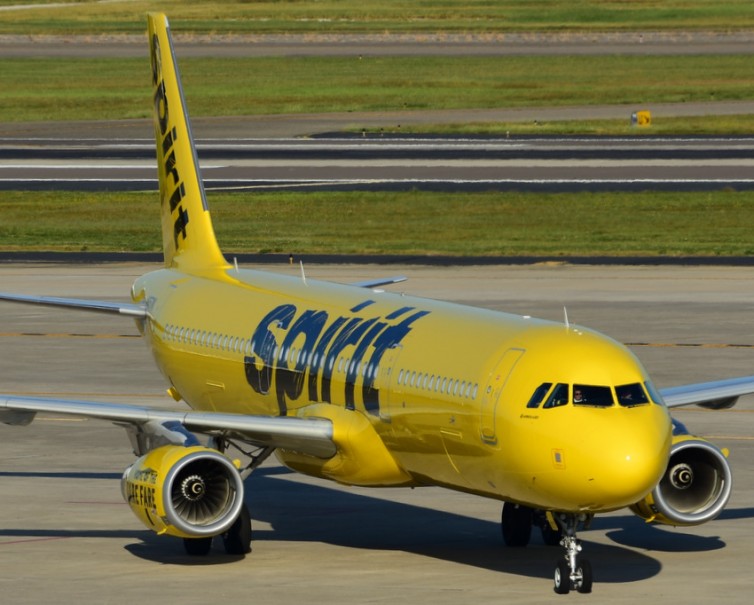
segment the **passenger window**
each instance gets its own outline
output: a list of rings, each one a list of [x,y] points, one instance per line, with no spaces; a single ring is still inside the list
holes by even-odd
[[[583,385],[573,384],[573,403],[576,405],[583,405],[603,407],[608,407],[613,405],[614,401],[611,389],[607,386]]]
[[[549,391],[553,383],[543,383],[535,390],[532,396],[527,404],[527,408],[538,408],[545,396]]]
[[[648,403],[649,401],[640,383],[635,383],[631,384],[618,386],[615,389],[619,405],[627,407]]]

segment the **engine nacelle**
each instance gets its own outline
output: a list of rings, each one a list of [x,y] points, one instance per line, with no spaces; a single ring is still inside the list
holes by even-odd
[[[730,467],[726,458],[727,454],[706,440],[689,435],[676,435],[673,439],[668,467],[660,482],[645,499],[633,505],[631,510],[644,519],[676,526],[684,526],[697,525],[711,520],[718,516],[727,503],[731,493],[732,480]]]
[[[186,538],[210,537],[226,532],[239,515],[244,499],[243,484],[240,474],[232,462],[218,451],[201,446],[188,447],[168,445],[154,449],[140,458],[124,472],[121,484],[122,494],[134,513],[146,527],[159,534],[166,534]]]

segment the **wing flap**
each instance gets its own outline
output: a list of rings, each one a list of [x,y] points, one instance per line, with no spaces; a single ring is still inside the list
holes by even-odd
[[[323,458],[330,458],[337,452],[333,440],[333,429],[331,421],[324,419],[261,416],[223,413],[189,411],[185,412],[172,411],[122,404],[0,395],[0,421],[9,424],[28,424],[36,413],[41,412],[80,416],[122,424],[140,426],[154,422],[178,422],[189,430],[209,434],[218,433],[231,434],[249,443],[264,447],[273,447],[290,450]]]
[[[742,395],[754,393],[754,376],[747,376],[737,378],[685,385],[659,390],[668,407],[677,407],[689,405],[697,405],[713,409],[723,409],[732,407]]]

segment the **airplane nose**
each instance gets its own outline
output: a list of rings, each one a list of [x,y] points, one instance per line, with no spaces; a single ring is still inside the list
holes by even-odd
[[[608,410],[593,409],[584,411],[590,418],[582,420],[581,425],[590,429],[589,433],[572,442],[571,446],[561,453],[564,470],[569,488],[568,498],[574,508],[593,511],[618,509],[633,504],[641,499],[654,488],[661,478],[666,468],[671,440],[671,429],[666,409],[653,405],[642,408],[615,408]]]

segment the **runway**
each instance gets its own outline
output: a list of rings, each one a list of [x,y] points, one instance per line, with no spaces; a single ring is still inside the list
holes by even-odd
[[[124,430],[107,424],[43,416],[28,428],[0,426],[0,554],[0,585],[6,603],[93,603],[249,601],[262,604],[424,602],[442,605],[484,601],[534,603],[566,598],[590,599],[596,603],[634,603],[640,599],[696,604],[725,599],[726,603],[749,604],[754,586],[750,568],[754,547],[754,396],[728,411],[679,410],[675,415],[692,430],[730,449],[734,480],[733,497],[720,519],[696,528],[651,527],[624,510],[600,518],[581,536],[596,571],[592,597],[555,597],[550,576],[560,552],[544,546],[537,535],[526,550],[501,547],[498,503],[440,489],[382,490],[347,488],[291,474],[269,462],[246,482],[255,531],[254,553],[241,560],[216,551],[207,560],[184,557],[179,541],[156,537],[140,526],[119,496],[119,477],[132,458]],[[566,305],[570,321],[593,327],[631,345],[660,387],[753,373],[754,347],[751,314],[754,286],[750,268],[714,267],[609,267],[544,264],[460,268],[309,265],[307,277],[345,281],[405,273],[410,279],[395,290],[560,320]],[[0,391],[175,406],[129,319],[3,304],[0,313]],[[133,278],[157,265],[50,265],[0,264],[1,289],[15,292],[113,299],[126,299]],[[267,270],[298,271],[284,264]]]
[[[201,138],[196,142],[206,188],[214,190],[344,190],[533,191],[668,190],[692,191],[728,188],[743,190],[754,189],[754,138],[738,137],[599,138],[581,137],[486,137],[346,136],[340,135],[301,139]],[[0,139],[0,189],[96,191],[136,191],[157,189],[153,140],[146,138],[5,138]]]

